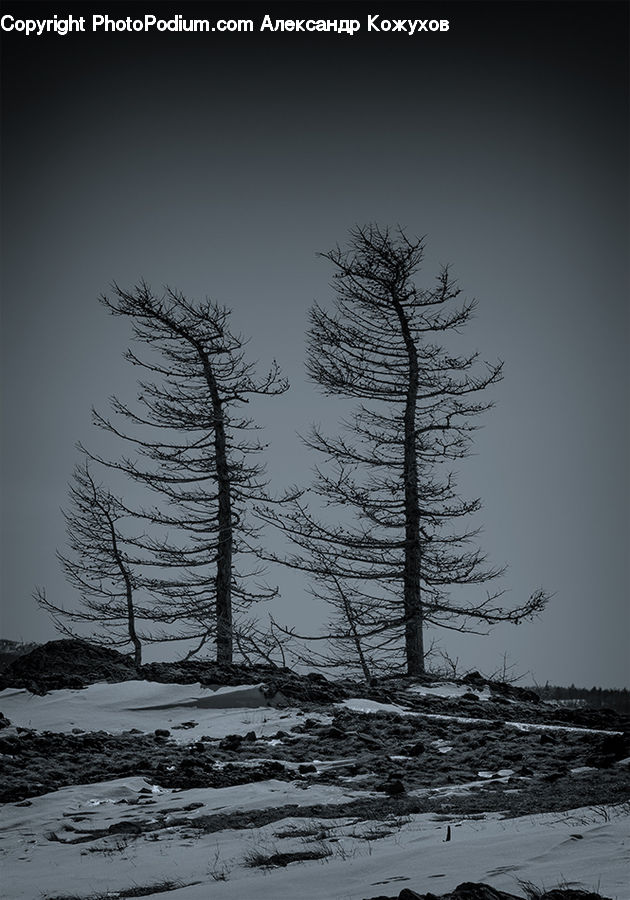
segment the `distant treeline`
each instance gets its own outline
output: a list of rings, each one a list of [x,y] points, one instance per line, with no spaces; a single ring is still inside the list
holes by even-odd
[[[626,689],[605,689],[594,687],[590,689],[584,688],[578,688],[573,685],[566,687],[547,684],[543,686],[537,685],[532,688],[543,700],[557,700],[572,706],[586,706],[596,708],[606,707],[622,713],[630,713],[630,691]]]

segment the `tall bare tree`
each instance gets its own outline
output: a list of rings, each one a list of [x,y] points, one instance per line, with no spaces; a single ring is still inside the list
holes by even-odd
[[[90,453],[91,458],[123,473],[150,490],[158,499],[157,505],[128,510],[146,523],[150,534],[135,537],[134,547],[146,575],[146,585],[160,601],[157,620],[179,628],[176,638],[196,638],[199,650],[207,640],[215,640],[217,662],[230,663],[233,655],[234,607],[273,596],[275,591],[257,581],[262,572],[254,554],[259,527],[248,518],[251,504],[265,497],[264,465],[255,459],[264,447],[255,434],[259,427],[252,419],[238,413],[252,395],[277,395],[289,388],[275,361],[265,376],[257,377],[254,364],[246,361],[243,338],[229,330],[229,310],[210,301],[195,303],[170,288],[158,296],[144,282],[128,292],[115,285],[112,295],[100,298],[110,313],[130,319],[135,341],[144,348],[144,355],[128,349],[125,357],[142,372],[136,405],[132,406],[113,396],[111,418],[94,411],[95,424],[126,442],[133,452],[115,462]],[[254,560],[243,569],[245,559]]]
[[[317,467],[313,491],[324,505],[336,511],[332,521],[300,499],[289,509],[261,511],[262,516],[282,528],[298,549],[285,562],[314,576],[314,594],[332,605],[336,626],[331,634],[357,654],[364,673],[372,653],[390,658],[402,649],[409,675],[424,672],[424,628],[429,624],[465,631],[503,621],[517,622],[542,610],[548,595],[538,589],[521,606],[506,608],[499,590],[467,601],[451,589],[457,585],[481,585],[497,578],[504,570],[487,564],[486,557],[476,545],[478,530],[469,522],[481,505],[480,500],[460,497],[451,464],[468,454],[478,418],[493,405],[484,392],[502,379],[503,363],[483,363],[476,352],[460,355],[441,342],[467,325],[476,307],[475,300],[457,301],[460,290],[444,266],[431,287],[421,289],[414,280],[424,256],[424,239],[411,239],[403,232],[371,225],[352,230],[348,247],[322,254],[334,267],[335,302],[331,311],[315,302],[310,312],[307,370],[324,394],[352,399],[356,405],[334,437],[315,426],[304,441],[325,461]]]
[[[129,558],[127,545],[122,525],[129,515],[121,501],[93,477],[88,462],[84,462],[75,467],[69,490],[69,507],[63,511],[68,539],[68,554],[57,554],[68,583],[79,592],[80,602],[77,606],[66,607],[51,600],[43,588],[37,588],[33,595],[42,608],[50,614],[60,632],[69,636],[78,636],[71,625],[75,623],[88,624],[92,631],[91,636],[120,646],[133,645],[135,664],[140,665],[142,661],[142,642],[137,626],[137,619],[147,616],[147,609],[138,609],[135,594],[137,578],[133,563]]]

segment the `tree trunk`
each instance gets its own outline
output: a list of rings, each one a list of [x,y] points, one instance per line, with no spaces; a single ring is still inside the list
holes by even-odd
[[[371,679],[371,673],[365,656],[356,624],[356,619],[351,604],[341,586],[339,580],[335,578],[335,583],[338,591],[342,599],[345,615],[349,626],[353,641],[365,679],[366,683],[369,684]]]
[[[214,444],[218,499],[218,541],[216,563],[216,663],[231,664],[233,659],[232,600],[231,596],[232,576],[232,558],[233,546],[230,478],[227,457],[225,427],[223,410],[213,371],[206,354],[199,350],[212,400],[214,419]]]
[[[232,523],[230,486],[226,455],[225,436],[222,418],[215,429],[215,447],[218,487],[218,515],[219,527],[217,553],[216,592],[216,629],[217,663],[231,663],[233,656],[231,587],[232,579]]]
[[[142,662],[142,646],[135,629],[135,618],[133,604],[131,584],[127,574],[125,575],[128,623],[128,631],[130,639],[134,647],[134,662],[137,667],[141,666]]]
[[[394,295],[393,302],[399,318],[408,356],[409,370],[404,419],[404,499],[405,521],[405,553],[403,579],[405,622],[405,649],[408,675],[414,676],[424,674],[423,613],[420,578],[422,559],[422,551],[420,537],[420,517],[415,424],[419,377],[417,352],[405,313],[399,300]]]
[[[218,509],[218,542],[216,559],[215,598],[216,632],[216,657],[217,663],[231,664],[233,657],[232,596],[231,598],[233,541],[231,501],[231,486],[227,456],[225,426],[223,408],[212,366],[203,345],[187,330],[166,316],[157,316],[181,337],[193,346],[199,357],[211,397],[214,421],[215,472],[217,479]]]
[[[125,586],[127,617],[127,631],[130,640],[134,647],[134,661],[136,666],[142,665],[142,646],[137,634],[135,627],[135,614],[133,600],[133,589],[130,576],[124,561],[119,550],[114,524],[108,512],[102,507],[108,520],[115,559],[124,581]]]
[[[410,401],[411,387],[409,387],[405,417],[405,437],[404,460],[405,494],[405,551],[404,574],[404,603],[406,623],[405,628],[405,641],[408,675],[419,675],[424,673],[423,621],[420,579],[421,563],[421,550],[419,530],[420,522],[417,463],[415,440],[415,401],[412,408]]]

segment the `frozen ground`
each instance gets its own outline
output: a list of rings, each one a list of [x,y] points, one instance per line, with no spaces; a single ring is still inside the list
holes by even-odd
[[[355,900],[401,889],[404,885],[446,890],[463,881],[480,881],[509,892],[517,891],[520,879],[547,887],[566,882],[598,889],[603,895],[621,900],[628,897],[629,846],[627,809],[584,809],[504,820],[495,815],[473,820],[452,820],[451,842],[445,841],[447,823],[432,815],[415,815],[400,821],[319,820],[286,818],[262,827],[206,833],[194,827],[195,818],[210,811],[247,810],[305,800],[304,792],[285,784],[242,785],[236,788],[187,790],[177,792],[156,790],[137,777],[110,782],[66,788],[34,799],[31,806],[4,810],[0,847],[5,897],[19,900],[72,895],[83,897],[168,881],[185,885],[167,894],[173,900],[204,900],[208,898],[277,900],[329,898],[333,900]],[[253,854],[297,851],[307,847],[329,848],[330,857],[262,870],[248,867],[247,861]],[[139,833],[131,828],[141,817],[164,822],[159,830]],[[87,831],[102,832],[126,822],[130,830],[104,834],[89,841],[80,841]],[[328,802],[340,799],[331,788],[308,799]],[[188,825],[176,824],[186,807],[191,808]]]
[[[453,721],[463,724],[472,724],[487,721],[478,717],[462,716],[422,712],[406,709],[396,704],[390,704],[363,698],[351,698],[341,702],[339,705],[345,708],[356,712],[371,713],[392,713],[403,716],[419,716],[436,720]],[[505,725],[524,731],[554,731],[593,734],[621,734],[622,732],[605,729],[596,729],[544,723],[536,723],[512,721],[505,719]],[[444,694],[441,696],[453,696],[450,694]]]
[[[626,758],[597,764],[609,741],[619,741],[619,729],[587,728],[520,721],[518,704],[505,706],[504,721],[417,711],[401,704],[356,697],[317,708],[290,707],[256,683],[215,688],[139,681],[92,685],[82,690],[57,690],[40,697],[14,687],[0,693],[0,709],[12,724],[0,731],[4,764],[59,769],[59,789],[43,793],[27,781],[17,800],[3,804],[0,837],[1,895],[9,900],[32,900],[134,896],[167,897],[171,900],[357,900],[385,895],[396,896],[403,887],[441,895],[464,881],[478,881],[521,896],[520,881],[548,889],[559,884],[580,885],[615,900],[630,900],[630,809]],[[62,784],[85,741],[112,755],[121,740],[142,742],[136,774]],[[548,791],[579,799],[607,779],[612,786],[604,801],[537,814],[511,815],[511,803],[525,797],[540,798],[539,809],[563,806]],[[177,788],[143,774],[154,753],[166,754],[162,774],[189,773]],[[464,696],[459,685],[444,685],[437,696],[457,700]],[[267,777],[262,766],[273,759],[278,777]],[[235,779],[258,779],[220,786],[223,772]],[[32,755],[15,755],[26,742]],[[485,707],[491,697],[477,692]],[[426,687],[410,692],[425,697]],[[171,734],[154,738],[155,729]]]
[[[270,706],[259,685],[230,686],[213,689],[196,684],[165,684],[143,681],[130,681],[117,684],[93,684],[82,690],[57,690],[42,696],[36,696],[23,689],[10,689],[0,692],[0,709],[13,724],[42,731],[71,732],[75,727],[85,731],[103,730],[114,734],[135,728],[148,733],[160,728],[172,730],[173,739],[183,743],[191,743],[208,732],[214,738],[222,738],[229,734],[244,734],[254,729],[258,734],[271,735],[281,728],[286,730],[299,722],[304,715],[300,710],[277,709]],[[193,721],[197,724],[181,729],[181,725]],[[331,717],[315,716],[323,721],[331,722]]]

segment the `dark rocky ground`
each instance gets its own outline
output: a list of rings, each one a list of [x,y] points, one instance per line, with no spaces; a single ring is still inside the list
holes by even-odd
[[[409,889],[404,889],[395,897],[382,895],[369,900],[523,900],[515,895],[496,890],[486,884],[468,883],[462,883],[456,887],[454,891],[437,897],[431,893],[421,894]],[[599,894],[575,889],[555,889],[550,891],[542,893],[537,892],[535,896],[531,895],[527,900],[604,900]]]
[[[157,682],[227,685],[263,683],[271,705],[299,706],[304,712],[303,722],[289,731],[276,733],[274,743],[254,732],[217,739],[208,734],[193,744],[176,743],[168,730],[147,734],[134,730],[118,734],[79,731],[69,734],[14,728],[0,717],[0,802],[29,804],[29,798],[66,786],[140,774],[159,786],[175,788],[218,787],[270,779],[355,786],[379,794],[379,799],[358,799],[341,805],[289,807],[207,816],[189,816],[182,806],[180,825],[209,832],[262,825],[289,816],[371,819],[425,812],[465,817],[496,810],[510,816],[630,801],[630,771],[625,761],[630,755],[630,718],[609,710],[569,709],[543,704],[535,693],[504,684],[488,683],[474,672],[464,680],[466,695],[455,699],[410,694],[410,679],[390,678],[368,685],[344,681],[332,682],[317,673],[305,676],[269,666],[219,666],[206,661],[149,664],[136,668],[128,656],[79,641],[55,641],[13,660],[0,675],[0,688],[24,688],[37,694],[61,688],[79,689],[97,681],[119,682],[138,678]],[[348,697],[361,697],[402,706],[418,715],[402,716],[393,712],[361,713],[331,705]],[[481,885],[461,885],[441,900],[515,900],[512,896]],[[553,891],[530,900],[593,900],[595,894]],[[160,828],[159,818],[139,818],[134,824],[141,833]],[[512,722],[564,726],[557,730],[518,730]],[[399,900],[437,900],[405,889]],[[324,725],[309,712],[332,714],[333,723]],[[480,701],[479,694],[489,686],[492,699]],[[457,716],[476,720],[463,722],[438,716]]]
[[[37,694],[61,688],[80,688],[101,680],[117,682],[138,678],[158,682],[230,685],[263,681],[272,705],[300,706],[305,712],[305,721],[287,733],[278,731],[276,746],[252,732],[245,738],[233,734],[219,741],[210,735],[191,745],[177,744],[167,731],[148,735],[135,731],[112,735],[104,732],[67,734],[19,729],[0,729],[0,802],[17,802],[65,785],[140,774],[166,787],[218,787],[271,778],[336,784],[352,779],[364,790],[380,791],[403,811],[427,811],[455,805],[463,811],[506,808],[512,814],[568,808],[584,803],[602,803],[630,797],[628,767],[616,764],[630,755],[630,718],[609,710],[556,708],[540,702],[535,693],[508,685],[491,683],[492,700],[480,701],[474,690],[482,691],[487,683],[474,674],[463,681],[468,693],[456,699],[414,695],[405,690],[411,680],[393,677],[371,685],[329,681],[319,674],[301,675],[268,666],[220,666],[207,662],[153,663],[136,668],[128,656],[83,642],[66,640],[43,645],[13,661],[0,676],[0,688],[25,688]],[[330,705],[351,696],[398,704],[420,715],[403,717],[389,712],[369,714],[340,709]],[[475,780],[481,769],[494,775],[473,791],[453,797],[409,798],[408,791],[458,785]],[[551,730],[522,731],[509,724],[514,721],[585,729],[589,731]],[[326,726],[307,716],[310,711],[334,713],[333,723]],[[316,768],[304,762],[315,759],[323,761],[344,760],[338,766]],[[433,716],[455,716],[477,720],[467,723]],[[501,770],[512,771],[507,782],[497,776]],[[590,770],[573,775],[571,770],[584,767]],[[602,730],[620,732],[614,735],[600,734]]]

